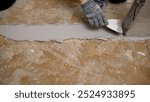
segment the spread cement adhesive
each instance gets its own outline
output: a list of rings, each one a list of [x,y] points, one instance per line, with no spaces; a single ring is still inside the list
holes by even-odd
[[[126,37],[121,34],[119,34],[115,32],[113,32],[107,28],[92,28],[86,25],[80,24],[58,24],[54,25],[0,25],[0,34],[8,38],[15,40],[27,40],[32,41],[36,40],[41,41],[48,41],[52,40],[57,41],[62,41],[68,39],[101,39],[105,40],[110,39],[149,39],[149,37]],[[116,25],[113,26],[113,23],[109,23],[108,27],[110,27],[113,29],[111,30],[116,30],[120,33],[122,33],[122,28],[120,27],[121,23],[117,22]]]

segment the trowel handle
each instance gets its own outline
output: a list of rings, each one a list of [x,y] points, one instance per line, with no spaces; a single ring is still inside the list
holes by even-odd
[[[123,28],[123,32],[126,36],[127,31],[130,29],[132,28],[130,27],[132,27],[137,16],[141,9],[144,5],[146,1],[147,0],[134,0],[134,1],[130,10],[126,17],[126,18],[123,23],[122,28]]]

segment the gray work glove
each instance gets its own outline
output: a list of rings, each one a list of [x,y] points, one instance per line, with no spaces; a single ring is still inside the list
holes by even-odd
[[[96,27],[102,27],[103,25],[107,25],[108,23],[108,22],[104,14],[102,9],[96,2],[92,0],[88,0],[86,3],[81,5],[85,14],[86,17],[91,26]]]

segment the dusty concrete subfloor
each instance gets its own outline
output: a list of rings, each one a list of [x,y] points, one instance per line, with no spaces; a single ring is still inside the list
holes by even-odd
[[[93,40],[67,40],[62,43],[50,42],[28,42],[26,41],[22,42],[18,42],[6,39],[1,37],[0,42],[0,84],[150,84],[150,49],[150,41],[115,41],[107,40],[109,41]]]
[[[115,40],[116,41],[109,40],[105,41],[101,40],[82,40],[72,39],[59,43],[53,41],[45,42],[41,42],[33,41],[35,42],[23,41],[19,42],[10,40],[1,36],[0,37],[0,84],[150,84],[150,40],[135,41],[131,41]],[[62,23],[83,23],[83,17],[82,12],[80,8],[77,3],[71,2],[71,0],[17,0],[16,4],[12,7],[6,11],[0,12],[0,24],[43,24],[47,23],[51,24]],[[110,18],[116,18],[123,19],[125,16],[131,4],[130,0],[128,2],[119,6],[114,5],[107,3],[106,10],[105,9],[106,15]],[[121,12],[123,8],[124,13]]]

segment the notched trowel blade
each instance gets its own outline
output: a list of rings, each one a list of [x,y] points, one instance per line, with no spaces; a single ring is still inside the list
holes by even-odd
[[[115,19],[108,19],[108,23],[109,23],[106,27],[118,33],[123,34],[122,24],[121,20]]]

